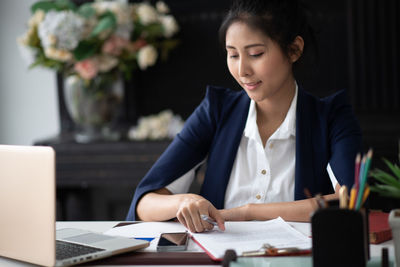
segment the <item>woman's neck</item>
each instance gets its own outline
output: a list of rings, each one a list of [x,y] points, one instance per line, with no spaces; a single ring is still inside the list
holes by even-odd
[[[273,97],[268,98],[256,103],[257,117],[257,124],[259,132],[263,146],[265,146],[267,142],[270,137],[278,128],[283,122],[290,107],[292,101],[295,94],[295,90],[296,86],[294,79],[290,80],[286,86],[281,88]]]
[[[292,101],[295,94],[296,88],[296,84],[294,79],[290,79],[278,92],[271,97],[259,102],[256,102],[257,117],[257,121],[284,120],[289,109]]]

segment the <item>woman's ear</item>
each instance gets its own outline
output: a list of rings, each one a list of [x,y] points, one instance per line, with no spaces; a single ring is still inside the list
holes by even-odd
[[[300,36],[296,36],[294,40],[290,46],[290,59],[292,63],[296,62],[301,56],[303,52],[304,46],[304,41],[302,37]]]

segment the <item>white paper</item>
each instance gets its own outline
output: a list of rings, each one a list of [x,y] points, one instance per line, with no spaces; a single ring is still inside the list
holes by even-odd
[[[124,226],[116,227],[104,232],[104,234],[114,236],[121,236],[131,238],[154,238],[159,237],[161,233],[176,232],[183,232],[187,231],[185,227],[181,224],[177,222],[140,222],[142,223],[137,223]]]
[[[238,255],[242,255],[243,251],[258,250],[266,243],[278,248],[289,247],[297,247],[300,249],[311,249],[311,239],[295,229],[279,217],[279,218],[267,221],[225,222],[226,231],[220,231],[216,226],[213,230],[202,233],[191,233],[195,240],[216,258],[223,258],[226,249],[234,249]],[[121,236],[131,238],[156,238],[150,242],[150,247],[144,251],[155,251],[157,241],[161,233],[170,232],[184,232],[188,230],[181,224],[177,222],[142,222],[113,228],[103,233],[114,236]],[[193,248],[190,250],[199,251]]]
[[[226,231],[214,230],[202,233],[192,233],[195,240],[199,243],[211,254],[216,258],[223,258],[224,254],[227,249],[234,249],[239,256],[245,251],[257,250],[261,248],[263,244],[267,243],[277,248],[290,247],[296,247],[300,249],[311,249],[311,239],[296,230],[280,217],[274,220],[264,221],[236,222],[225,222]]]

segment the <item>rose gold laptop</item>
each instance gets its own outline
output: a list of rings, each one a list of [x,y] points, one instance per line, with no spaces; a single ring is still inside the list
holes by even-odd
[[[150,244],[147,241],[116,237],[75,229],[67,229],[55,230],[55,207],[56,203],[55,192],[55,151],[49,147],[0,145],[0,256],[6,257],[41,265],[50,266],[68,266],[146,247]]]

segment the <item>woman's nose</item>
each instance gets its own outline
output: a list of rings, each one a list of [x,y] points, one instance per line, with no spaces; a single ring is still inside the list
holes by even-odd
[[[248,76],[252,74],[251,68],[248,63],[247,60],[243,59],[242,58],[239,62],[238,69],[238,74],[240,77],[244,77]]]

